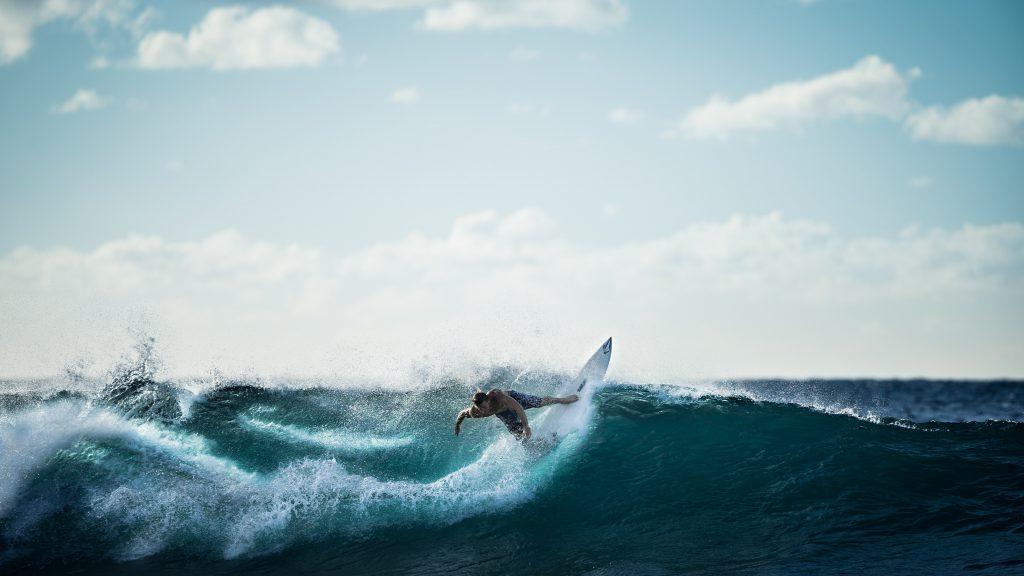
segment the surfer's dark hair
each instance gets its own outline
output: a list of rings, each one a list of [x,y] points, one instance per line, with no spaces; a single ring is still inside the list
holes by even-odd
[[[487,394],[481,391],[477,391],[473,396],[473,403],[478,406],[485,402],[487,398]]]

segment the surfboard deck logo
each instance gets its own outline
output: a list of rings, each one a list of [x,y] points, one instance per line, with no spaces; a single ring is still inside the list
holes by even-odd
[[[582,370],[577,378],[580,382],[576,389],[577,393],[581,392],[584,387],[593,376],[586,373],[590,364],[603,355],[604,357],[603,367],[599,379],[603,379],[610,359],[610,355],[612,347],[612,340],[610,337],[591,358]]]

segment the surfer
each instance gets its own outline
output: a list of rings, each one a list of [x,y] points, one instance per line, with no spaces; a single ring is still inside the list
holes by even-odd
[[[511,390],[492,389],[488,392],[477,391],[472,398],[472,405],[459,413],[455,425],[455,436],[460,433],[462,421],[466,418],[481,418],[491,416],[497,416],[503,422],[511,433],[519,439],[529,439],[532,433],[524,410],[556,404],[570,404],[579,400],[576,394],[563,397],[540,397]]]

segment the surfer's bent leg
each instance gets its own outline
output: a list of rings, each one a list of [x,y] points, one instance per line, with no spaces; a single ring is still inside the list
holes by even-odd
[[[507,390],[506,393],[520,404],[524,410],[545,406],[544,399],[533,395],[523,393],[513,390]]]
[[[508,390],[506,393],[517,401],[525,409],[537,408],[547,406],[554,404],[568,404],[578,401],[578,395],[573,395],[562,397],[549,396],[541,397],[523,393],[513,390]]]

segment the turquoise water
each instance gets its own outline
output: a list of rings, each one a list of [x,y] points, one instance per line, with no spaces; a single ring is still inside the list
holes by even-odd
[[[222,384],[195,396],[178,384],[129,375],[97,392],[35,391],[30,383],[7,383],[0,404],[0,572],[177,573],[505,574],[839,574],[1024,573],[1024,385],[1016,382],[757,381],[679,385],[612,382],[593,394],[591,418],[556,448],[514,442],[497,419],[467,421],[459,438],[452,436],[453,418],[475,386],[512,381],[519,371],[497,367],[481,380],[439,380],[408,390],[285,383],[271,386],[242,382]],[[516,389],[543,394],[569,375],[533,374],[519,379]]]

